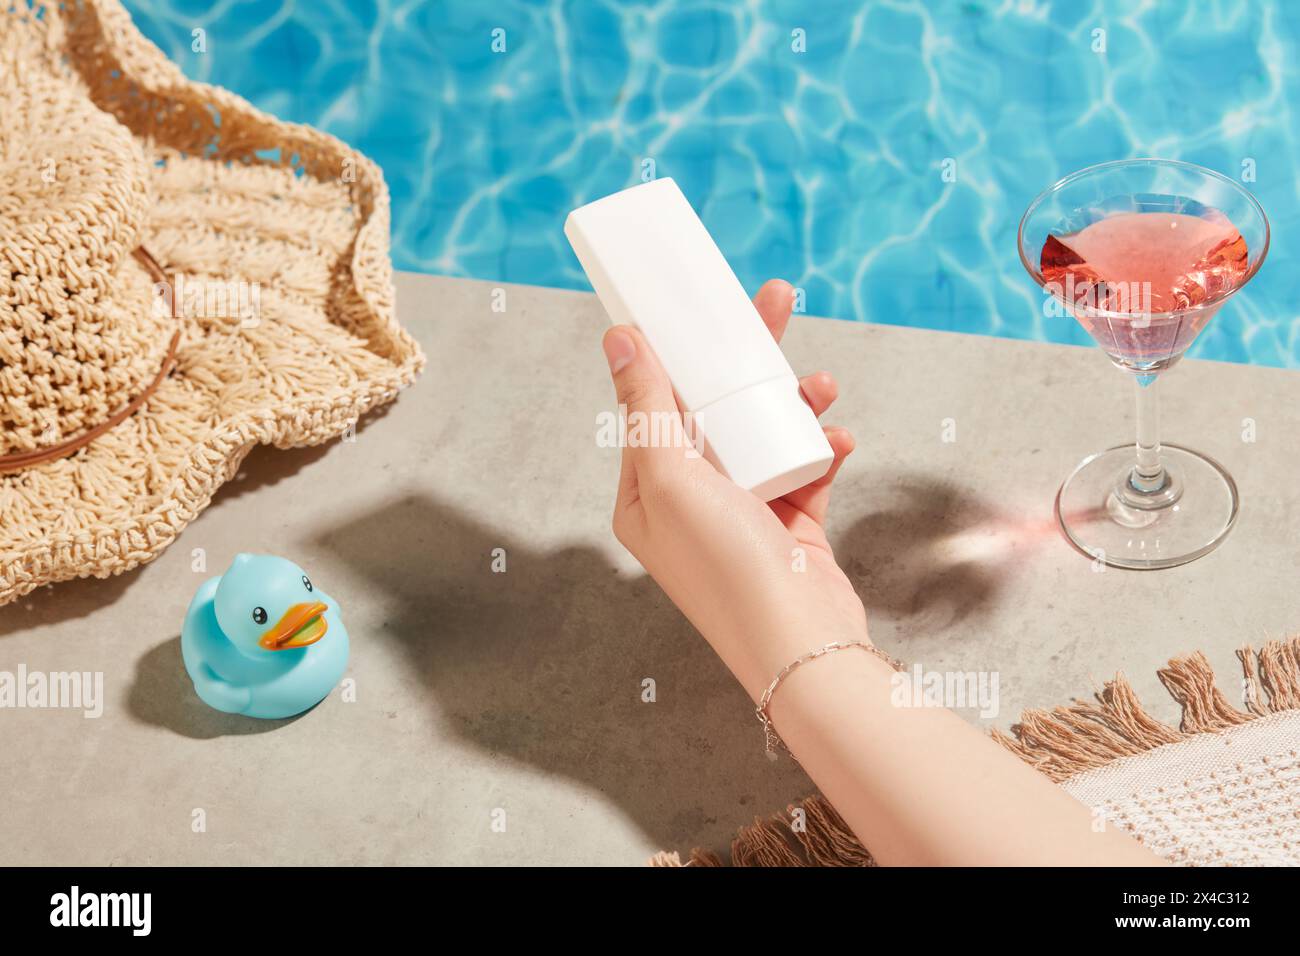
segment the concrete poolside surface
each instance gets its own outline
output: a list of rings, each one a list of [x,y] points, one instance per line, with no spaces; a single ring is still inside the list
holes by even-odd
[[[658,848],[724,847],[738,826],[806,795],[813,787],[791,760],[769,763],[749,701],[705,644],[614,539],[609,527],[619,452],[596,445],[597,415],[615,406],[599,344],[605,315],[591,294],[401,274],[398,311],[430,356],[427,374],[392,407],[364,422],[353,441],[292,452],[257,448],[207,511],[153,564],[120,578],[58,584],[0,610],[0,670],[104,672],[105,710],[96,720],[70,710],[0,710],[0,737],[10,770],[0,784],[0,864],[640,863]],[[1235,647],[1291,633],[1299,624],[1300,373],[1187,361],[1164,381],[1164,438],[1213,455],[1237,478],[1243,505],[1238,525],[1221,549],[1187,566],[1161,572],[1095,571],[1054,529],[1051,503],[1061,481],[1084,455],[1132,439],[1132,387],[1096,350],[816,319],[796,319],[784,345],[796,371],[831,370],[842,394],[827,420],[851,428],[859,445],[838,479],[829,536],[867,605],[875,642],[925,669],[998,673],[1001,711],[990,719],[962,712],[980,726],[1007,728],[1025,707],[1062,704],[1123,670],[1151,711],[1172,722],[1178,714],[1154,674],[1171,655],[1203,649],[1230,701],[1241,703]],[[195,697],[180,662],[179,626],[193,590],[242,550],[286,555],[340,602],[352,640],[352,702],[336,691],[316,709],[290,722],[259,722],[210,712]],[[656,701],[642,702],[644,679],[654,679]],[[494,311],[494,289],[505,289],[505,312]],[[207,574],[193,571],[200,548]]]

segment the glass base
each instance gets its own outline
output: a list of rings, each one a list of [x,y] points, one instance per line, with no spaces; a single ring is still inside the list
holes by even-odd
[[[1212,551],[1222,542],[1235,523],[1239,508],[1239,496],[1234,480],[1220,464],[1204,455],[1176,445],[1161,445],[1161,459],[1169,478],[1159,490],[1143,491],[1131,481],[1136,455],[1135,444],[1118,446],[1085,459],[1066,480],[1057,495],[1055,512],[1059,525],[1069,541],[1085,555],[1110,567],[1133,569],[1161,569],[1185,564]]]

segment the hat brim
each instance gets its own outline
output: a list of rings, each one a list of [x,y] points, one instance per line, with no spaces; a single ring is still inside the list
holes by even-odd
[[[0,606],[46,584],[86,576],[105,577],[132,569],[158,555],[200,512],[256,444],[290,447],[323,443],[344,434],[367,411],[394,398],[423,369],[424,355],[396,319],[388,246],[389,200],[381,172],[373,162],[326,133],[276,120],[225,90],[189,81],[135,28],[117,0],[89,0],[46,15],[60,18],[50,35],[65,47],[59,54],[95,104],[131,129],[152,161],[154,201],[145,245],[168,272],[179,277],[177,299],[181,337],[176,366],[137,413],[71,456],[0,476]]]

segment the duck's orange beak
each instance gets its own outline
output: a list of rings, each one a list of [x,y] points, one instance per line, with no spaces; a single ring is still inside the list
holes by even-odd
[[[322,614],[328,609],[326,604],[319,602],[295,604],[288,609],[275,626],[265,632],[259,640],[260,646],[268,650],[278,650],[309,646],[326,634],[327,624]]]

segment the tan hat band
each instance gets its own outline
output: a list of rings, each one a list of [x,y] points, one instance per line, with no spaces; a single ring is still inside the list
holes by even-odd
[[[179,328],[172,335],[167,352],[157,374],[144,390],[106,420],[75,437],[50,447],[8,455],[0,456],[0,471],[11,471],[25,468],[35,464],[66,457],[85,446],[129,417],[147,401],[174,367],[180,338]],[[163,269],[145,247],[141,246],[134,250],[134,256],[145,268],[156,282],[172,287],[171,283]],[[176,317],[175,298],[172,294],[172,318]]]

